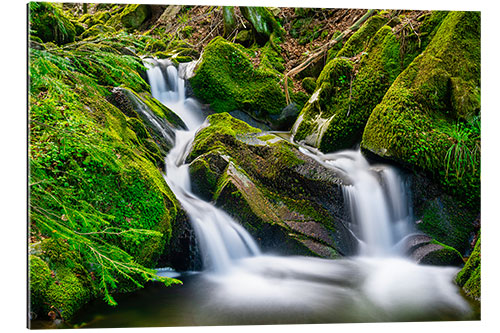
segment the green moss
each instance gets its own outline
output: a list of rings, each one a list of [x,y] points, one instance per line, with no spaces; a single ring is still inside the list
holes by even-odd
[[[50,309],[55,310],[62,318],[66,320],[70,319],[77,310],[83,305],[91,299],[91,292],[71,270],[67,269],[59,269],[57,272],[55,277],[56,281],[49,286],[47,290],[47,299],[50,305]]]
[[[476,299],[480,300],[481,296],[481,244],[480,236],[479,235],[473,251],[462,270],[458,274],[456,278],[457,284],[463,288],[468,295]]]
[[[241,45],[229,42],[218,36],[208,44],[204,51],[202,62],[197,69],[194,76],[190,81],[196,96],[206,103],[210,104],[210,108],[216,112],[227,112],[235,110],[244,111],[258,118],[265,119],[267,115],[278,114],[286,104],[284,95],[279,82],[279,77],[271,71],[260,68],[255,70]]]
[[[63,13],[61,9],[48,2],[29,2],[29,26],[30,34],[38,37],[45,42],[50,42],[52,41],[59,45],[73,42],[76,34],[75,28],[73,24]]]
[[[137,4],[131,4],[127,5],[121,13],[120,16],[121,21],[124,26],[129,29],[138,29],[146,20],[150,18],[151,14],[151,9],[149,5]]]
[[[44,303],[47,297],[47,289],[51,282],[51,271],[47,263],[37,256],[29,255],[29,275],[30,309],[31,312],[38,313],[42,312],[44,309]]]
[[[368,45],[371,39],[375,34],[383,25],[387,23],[387,19],[380,15],[374,15],[367,20],[345,43],[342,48],[335,57],[351,57],[355,56],[364,50]]]
[[[216,190],[217,182],[217,175],[210,168],[209,164],[203,157],[199,157],[190,164],[189,169],[191,177],[193,181],[193,187],[196,193],[200,194],[204,198],[209,200],[213,197]]]
[[[436,244],[443,248],[435,250],[431,252],[421,259],[420,264],[435,265],[444,265],[461,266],[463,263],[463,259],[459,252],[454,248],[441,243],[437,241],[433,240],[430,244]]]
[[[303,88],[310,94],[311,94],[315,91],[316,87],[316,81],[314,78],[310,77],[307,77],[303,79],[301,83]]]
[[[201,155],[220,145],[218,144],[219,137],[230,136],[234,137],[239,134],[254,133],[259,133],[260,130],[252,127],[244,122],[236,119],[227,113],[220,114],[216,114],[212,115],[207,118],[211,125],[198,132],[188,159],[189,160],[196,156]],[[223,146],[221,142],[220,146]]]
[[[464,123],[457,114],[473,115],[477,113],[478,102],[464,103],[460,111],[454,110],[452,100],[452,77],[462,88],[480,87],[480,15],[476,12],[449,12],[423,54],[417,57],[395,81],[380,104],[373,111],[366,126],[363,136],[362,146],[380,155],[397,160],[414,168],[425,170],[452,193],[465,200],[473,207],[477,207],[479,203],[479,159],[474,155],[479,154],[478,148],[480,135],[473,122]],[[466,151],[473,157],[465,166],[459,158],[453,163],[448,163],[447,155],[457,150]],[[478,90],[475,88],[469,93],[471,101],[477,100]],[[458,176],[451,176],[456,168],[462,168],[462,172],[455,172]],[[457,95],[468,95],[457,88]],[[465,111],[466,105],[470,107],[470,111]]]
[[[113,28],[106,25],[100,24],[96,24],[91,27],[85,30],[80,36],[81,39],[85,39],[91,37],[99,36],[116,32]]]

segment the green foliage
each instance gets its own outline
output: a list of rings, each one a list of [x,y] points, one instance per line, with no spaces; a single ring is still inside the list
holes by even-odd
[[[466,172],[476,173],[479,165],[480,153],[480,118],[475,118],[472,123],[472,127],[459,123],[457,123],[450,128],[450,132],[447,133],[453,141],[445,156],[446,173],[445,176],[449,177],[450,170],[454,170],[453,176],[455,176],[456,180],[460,181]]]
[[[170,237],[171,224],[177,213],[177,203],[149,156],[149,150],[137,136],[144,138],[143,126],[132,126],[123,113],[107,101],[109,86],[124,86],[140,91],[146,89],[147,85],[138,73],[144,68],[139,58],[123,54],[119,51],[127,45],[142,45],[129,35],[120,34],[114,37],[88,40],[61,47],[49,47],[44,50],[30,49],[30,89],[29,93],[30,113],[29,159],[30,165],[30,232],[32,237],[59,241],[50,249],[45,247],[48,262],[56,275],[59,284],[49,286],[44,302],[58,310],[65,319],[93,295],[88,291],[96,288],[109,304],[115,304],[111,293],[141,287],[145,281],[155,279],[170,284],[179,281],[158,277],[152,268]]]

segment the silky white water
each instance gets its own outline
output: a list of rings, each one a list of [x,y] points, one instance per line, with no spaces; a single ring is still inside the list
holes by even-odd
[[[458,269],[449,267],[420,266],[399,255],[396,244],[410,231],[410,216],[404,188],[395,170],[384,166],[370,166],[358,151],[348,151],[326,155],[301,148],[302,152],[311,156],[324,165],[345,173],[353,184],[344,188],[346,204],[350,207],[353,231],[360,241],[360,253],[357,257],[335,260],[330,260],[308,257],[283,257],[261,254],[258,246],[245,229],[224,212],[192,193],[186,158],[197,130],[205,125],[199,105],[194,99],[185,97],[185,81],[178,76],[177,69],[167,61],[146,60],[152,95],[173,110],[186,123],[188,131],[175,131],[175,145],[166,158],[166,181],[187,213],[194,228],[203,258],[205,270],[197,282],[197,289],[189,304],[191,313],[200,324],[266,323],[275,320],[280,323],[421,320],[462,319],[468,315],[469,307],[452,281]]]

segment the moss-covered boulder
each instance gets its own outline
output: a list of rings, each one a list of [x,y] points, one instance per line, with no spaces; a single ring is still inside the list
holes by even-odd
[[[329,61],[321,73],[316,83],[316,90],[310,100],[305,105],[294,127],[294,138],[298,141],[303,141],[325,152],[329,152],[352,147],[360,142],[365,125],[373,109],[380,102],[391,85],[404,68],[405,64],[416,56],[417,50],[423,50],[429,41],[429,36],[418,40],[404,39],[395,33],[389,25],[383,25],[388,19],[379,15],[375,15],[368,20],[345,44],[336,58]],[[435,31],[440,20],[427,20],[419,26],[424,31]],[[356,56],[351,60],[345,59]]]
[[[475,299],[480,300],[481,298],[481,251],[480,238],[479,236],[474,247],[474,250],[463,268],[458,274],[456,278],[457,284],[463,288],[466,294]]]
[[[260,120],[268,121],[269,115],[278,115],[286,104],[285,97],[280,82],[280,78],[271,70],[260,68],[255,69],[246,51],[241,45],[230,43],[221,37],[217,37],[206,46],[200,63],[197,67],[194,75],[190,80],[195,95],[205,103],[209,104],[212,110],[219,113],[237,110],[243,111]]]
[[[350,38],[346,41],[341,50],[337,53],[336,57],[345,57],[350,58],[355,56],[364,50],[369,44],[371,39],[377,32],[382,26],[386,24],[388,20],[383,16],[378,14],[369,18]]]
[[[56,4],[45,2],[29,2],[29,24],[30,34],[39,38],[44,42],[53,42],[60,45],[72,42],[74,41],[76,33],[75,26]]]
[[[186,126],[180,118],[172,111],[154,98],[147,92],[139,94],[130,89],[115,87],[112,91],[112,95],[108,97],[110,101],[129,117],[142,120],[138,122],[127,119],[132,124],[134,129],[137,129],[138,136],[145,145],[152,141],[156,144],[157,149],[152,148],[150,151],[153,155],[157,155],[155,150],[159,150],[160,158],[160,163],[164,164],[163,160],[167,153],[173,146],[175,139],[174,129],[186,129]],[[147,132],[142,131],[141,124],[145,124]]]
[[[129,29],[137,29],[141,27],[141,25],[151,18],[151,6],[142,4],[131,4],[127,5],[120,15],[120,19],[123,26]]]
[[[334,172],[320,165],[309,157],[303,154],[293,145],[281,138],[258,130],[226,114],[216,114],[209,117],[210,126],[206,127],[197,134],[188,158],[193,186],[193,190],[208,200],[212,200],[242,224],[255,238],[264,251],[291,254],[310,254],[329,258],[356,252],[356,242],[346,226],[346,215],[340,186],[346,182]]]
[[[383,157],[395,160],[415,170],[423,170],[447,188],[449,192],[467,202],[472,208],[477,210],[479,205],[480,135],[479,101],[480,81],[480,12],[450,12],[446,16],[426,50],[413,61],[397,79],[371,114],[364,131],[361,146]]]

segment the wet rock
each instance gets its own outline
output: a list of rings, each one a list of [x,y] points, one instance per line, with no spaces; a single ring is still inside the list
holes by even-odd
[[[464,263],[462,258],[460,254],[454,249],[450,247],[444,246],[438,243],[433,243],[431,242],[418,247],[412,252],[410,257],[418,263],[428,265],[451,266],[460,266]]]
[[[327,257],[333,257],[355,253],[356,241],[346,226],[347,220],[341,187],[349,181],[332,170],[324,167],[298,150],[296,146],[275,135],[261,132],[234,118],[227,114],[216,114],[209,117],[210,125],[198,133],[187,161],[191,163],[190,170],[194,191],[214,202],[241,223],[254,237],[264,251],[287,254],[306,254]]]

